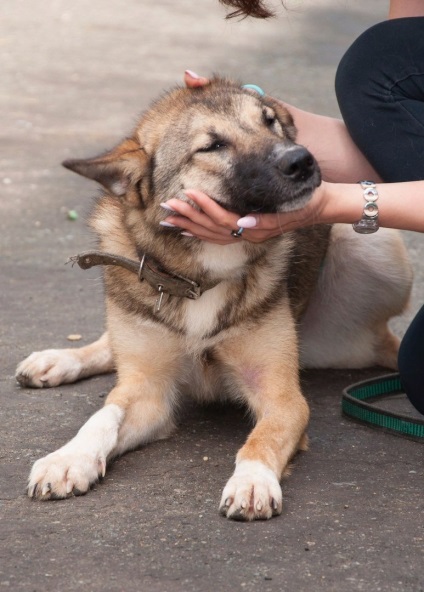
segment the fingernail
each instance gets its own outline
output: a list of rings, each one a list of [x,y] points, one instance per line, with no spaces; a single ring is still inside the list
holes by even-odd
[[[187,237],[194,237],[194,235],[186,231],[182,231],[180,234]]]
[[[195,79],[199,79],[201,77],[198,74],[192,71],[187,69],[186,71],[185,69],[185,73],[186,73],[191,77]]]
[[[251,216],[247,216],[242,218],[237,221],[237,225],[240,227],[247,228],[253,228],[257,225],[257,221],[255,217]]]
[[[166,203],[163,202],[159,204],[162,208],[168,211],[175,211]]]
[[[161,221],[158,223],[162,226],[167,227],[175,227],[175,225],[169,222],[165,221]]]

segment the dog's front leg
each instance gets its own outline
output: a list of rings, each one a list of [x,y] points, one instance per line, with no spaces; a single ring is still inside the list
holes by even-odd
[[[95,413],[83,426],[72,440],[58,450],[35,462],[30,473],[27,492],[30,497],[44,500],[65,498],[73,494],[78,495],[84,494],[106,472],[106,460],[113,452],[117,443],[119,429],[125,414],[124,409],[117,405],[107,405]]]
[[[21,386],[38,388],[53,387],[67,383],[72,383],[83,378],[99,374],[111,372],[114,370],[114,363],[108,334],[106,331],[98,340],[88,345],[78,348],[52,349],[34,352],[18,365],[15,377]]]
[[[238,453],[236,459],[236,468],[233,475],[228,482],[223,491],[220,506],[220,512],[229,518],[237,520],[244,520],[267,519],[282,513],[282,493],[280,483],[281,478],[290,460],[298,450],[305,450],[307,441],[305,433],[308,417],[308,409],[306,403],[300,394],[296,397],[287,397],[281,393],[281,401],[285,400],[286,412],[269,410],[260,418],[245,444]]]
[[[176,377],[182,365],[174,342],[170,348],[163,344],[163,338],[154,340],[149,347],[150,340],[140,336],[141,332],[138,328],[138,340],[124,339],[125,349],[122,344],[118,344],[118,382],[107,398],[104,408],[95,413],[86,423],[72,440],[58,450],[37,461],[34,465],[29,478],[28,493],[30,497],[44,500],[65,498],[73,494],[78,495],[84,494],[105,472],[108,460],[140,445],[168,436],[173,428],[173,410],[176,393],[175,388]],[[168,343],[174,341],[170,336]]]
[[[280,480],[290,460],[299,449],[306,449],[306,432],[309,416],[309,408],[301,392],[299,383],[296,338],[293,331],[286,332],[279,346],[275,334],[268,333],[268,340],[256,339],[251,331],[243,346],[238,345],[238,355],[232,368],[235,381],[234,387],[241,393],[255,417],[257,422],[246,442],[237,454],[235,471],[224,489],[220,505],[220,512],[230,518],[238,520],[268,519],[282,512],[282,495]]]
[[[44,500],[65,498],[71,495],[82,495],[105,474],[107,460],[139,445],[168,436],[173,427],[172,414],[173,387],[164,389],[150,384],[146,377],[139,375],[127,380],[123,380],[109,395],[104,407],[93,415],[79,431],[75,437],[60,449],[39,460],[34,464],[29,478],[28,493],[30,497]]]

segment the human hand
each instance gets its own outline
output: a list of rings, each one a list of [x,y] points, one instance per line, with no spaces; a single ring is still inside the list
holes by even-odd
[[[327,183],[322,182],[304,208],[290,212],[273,214],[263,214],[253,213],[241,218],[235,214],[226,210],[201,191],[195,190],[184,190],[185,195],[199,207],[200,211],[184,201],[174,198],[167,201],[164,207],[172,213],[166,218],[166,222],[182,229],[185,235],[191,236],[217,244],[230,244],[240,239],[230,233],[244,227],[242,238],[254,243],[260,243],[288,231],[318,223],[328,222],[325,212]]]

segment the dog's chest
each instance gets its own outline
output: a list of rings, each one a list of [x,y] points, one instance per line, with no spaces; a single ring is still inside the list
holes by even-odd
[[[187,337],[195,340],[199,338],[203,338],[216,332],[225,308],[229,300],[231,289],[227,282],[222,282],[213,288],[204,292],[199,300],[193,300],[186,303],[184,314],[185,333]]]

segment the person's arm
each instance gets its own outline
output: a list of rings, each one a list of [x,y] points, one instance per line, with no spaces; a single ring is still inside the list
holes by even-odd
[[[388,18],[391,19],[399,18],[412,17],[424,16],[424,0],[391,0],[390,3],[389,14]]]
[[[377,203],[379,214],[379,224],[383,227],[424,232],[424,208],[423,204],[424,192],[424,181],[412,181],[414,182],[390,183],[380,183],[376,185],[378,190],[379,196]],[[361,218],[364,204],[361,187],[357,184],[340,184],[324,183],[322,188],[317,189],[323,193],[319,198],[321,209],[319,215],[319,221],[333,223],[337,222],[348,223],[353,223]],[[313,208],[314,197],[310,203]]]
[[[303,209],[283,214],[260,214],[250,215],[240,219],[236,214],[227,211],[202,192],[195,190],[186,191],[187,196],[202,210],[197,211],[187,203],[178,199],[169,200],[166,205],[179,215],[170,215],[166,220],[184,231],[200,239],[219,244],[229,244],[239,239],[233,237],[230,232],[244,226],[243,239],[253,242],[262,242],[290,230],[319,223],[352,223],[361,219],[364,203],[363,194],[360,185],[323,182],[315,192],[309,203]],[[402,183],[378,184],[379,197],[378,201],[380,226],[415,231],[424,232],[424,208],[422,204],[424,196],[424,181],[415,181]]]

